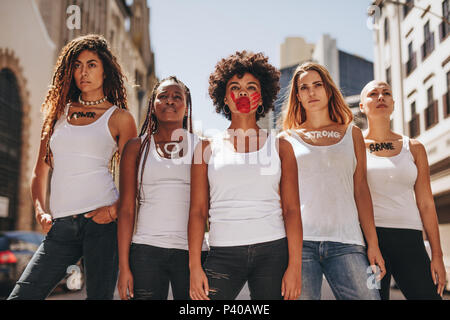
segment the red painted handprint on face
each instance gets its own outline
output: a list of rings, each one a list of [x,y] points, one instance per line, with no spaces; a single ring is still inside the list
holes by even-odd
[[[261,95],[257,92],[252,94],[250,97],[246,96],[239,97],[237,100],[233,92],[231,92],[231,97],[237,108],[239,112],[244,113],[248,113],[258,107],[258,103],[260,99]]]

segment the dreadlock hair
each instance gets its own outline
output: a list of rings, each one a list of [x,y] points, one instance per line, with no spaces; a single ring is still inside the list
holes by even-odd
[[[103,90],[108,101],[123,109],[127,109],[127,96],[124,81],[125,77],[115,55],[113,53],[106,40],[102,35],[90,34],[73,39],[65,46],[64,46],[58,58],[54,71],[51,85],[45,100],[40,110],[44,113],[44,122],[41,134],[41,140],[47,139],[46,152],[44,159],[45,163],[52,167],[50,144],[50,139],[53,133],[54,127],[58,119],[63,115],[67,103],[76,101],[81,92],[74,80],[74,63],[82,51],[88,50],[96,53],[102,61],[105,77],[103,84]],[[113,167],[118,160],[118,153],[116,152],[113,157],[111,165],[113,171],[115,171]]]
[[[175,76],[170,76],[168,77],[156,82],[151,93],[148,105],[147,114],[140,131],[139,138],[146,135],[141,144],[136,162],[139,175],[137,183],[137,187],[136,198],[138,203],[140,203],[140,195],[142,187],[143,175],[146,161],[147,161],[150,145],[152,135],[157,132],[159,124],[153,109],[156,94],[158,89],[163,82],[172,81],[178,84],[184,90],[186,101],[186,105],[188,112],[183,121],[183,129],[187,130],[189,133],[193,133],[192,126],[192,102],[190,90],[186,85]],[[143,162],[139,172],[140,160],[143,156]]]

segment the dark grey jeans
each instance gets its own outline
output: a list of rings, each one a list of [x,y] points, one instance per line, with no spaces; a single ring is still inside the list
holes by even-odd
[[[288,256],[289,258],[287,239],[283,239],[251,245],[236,246],[228,247],[211,247],[203,267],[208,278],[209,289],[209,297],[213,300],[234,300],[237,296],[247,281],[252,300],[282,300],[281,290],[282,280],[288,264]]]
[[[190,273],[189,270],[189,252],[185,250],[169,248],[164,248],[143,244],[132,243],[130,250],[130,268],[133,275],[134,295],[134,300],[167,300],[168,296],[169,282],[171,286],[174,300],[189,300]],[[203,251],[201,258],[202,263],[206,257],[207,251]]]
[[[118,269],[117,236],[117,225],[115,221],[108,224],[97,224],[91,219],[85,218],[83,213],[78,215],[53,220],[53,226],[38,249],[35,253],[15,286],[8,299],[29,300],[41,300],[46,298],[60,281],[66,276],[68,267],[77,263],[83,256],[86,284],[87,300],[112,300],[117,279]]]
[[[384,259],[387,273],[381,281],[381,288],[380,293],[382,300],[389,300],[390,296],[390,287],[391,277],[393,276],[398,286],[404,295],[408,300],[443,300],[437,292],[437,287],[433,282],[430,266],[430,260],[425,248],[422,231],[418,230],[393,228],[387,228],[377,227],[376,229],[379,242],[379,247]]]

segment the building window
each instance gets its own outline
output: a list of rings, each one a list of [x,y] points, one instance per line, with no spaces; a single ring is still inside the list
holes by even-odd
[[[412,138],[417,137],[420,133],[420,114],[417,114],[416,111],[416,104],[414,100],[411,105],[411,121],[409,122],[409,126],[410,138]]]
[[[15,222],[17,210],[19,205],[18,200],[20,170],[22,139],[22,102],[20,96],[19,85],[16,77],[10,69],[5,68],[0,70],[0,164],[0,197],[2,201],[6,201],[7,205],[0,217],[0,230],[11,230],[15,229]]]
[[[443,97],[443,101],[444,117],[448,117],[450,114],[450,71],[448,72],[447,73],[447,91],[444,95]]]
[[[439,33],[440,41],[442,42],[450,33],[450,13],[449,0],[445,0],[442,4],[442,9],[443,21],[440,23],[439,28]]]
[[[425,60],[431,53],[434,49],[434,32],[430,32],[430,27],[429,20],[424,26],[424,42],[422,46],[422,60]]]
[[[392,85],[391,73],[391,69],[389,66],[386,70],[386,81],[391,87]]]
[[[408,45],[408,60],[406,64],[406,76],[407,76],[414,71],[417,66],[417,63],[416,52],[413,51],[413,45],[412,40]]]
[[[425,128],[428,129],[430,128],[437,123],[438,123],[438,111],[437,100],[434,100],[433,91],[433,87],[430,87],[427,91],[427,107],[425,110]]]
[[[385,42],[389,41],[389,22],[388,18],[385,18],[384,23],[384,40]]]
[[[405,18],[412,9],[414,6],[414,0],[406,0],[403,6],[403,17]]]

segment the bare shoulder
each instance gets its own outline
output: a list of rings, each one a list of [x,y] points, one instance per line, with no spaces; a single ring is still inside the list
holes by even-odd
[[[353,137],[363,137],[362,131],[358,126],[354,125],[352,127],[352,133]],[[351,125],[350,123],[349,125]]]
[[[412,153],[415,160],[426,158],[427,156],[426,150],[424,146],[421,142],[416,139],[410,139],[410,147],[411,153]]]
[[[124,157],[125,155],[125,154],[132,155],[136,154],[137,155],[140,149],[141,145],[141,139],[140,137],[136,137],[127,141],[124,148]]]
[[[276,147],[278,148],[280,157],[282,158],[286,156],[286,155],[293,154],[293,149],[291,144],[286,138],[286,136],[279,136],[276,141]]]
[[[211,140],[207,138],[201,138],[195,147],[193,158],[193,164],[206,164],[208,163],[212,153],[211,152]]]
[[[353,125],[352,129],[352,133],[353,141],[357,144],[362,144],[364,147],[365,149],[365,142],[362,131],[360,128],[354,125]]]
[[[419,140],[415,139],[410,139],[410,144],[412,148],[421,149],[425,150],[425,147],[424,146]]]
[[[119,122],[128,122],[133,121],[134,123],[134,118],[130,111],[125,109],[119,108],[117,108],[113,113],[111,117],[113,119]]]

